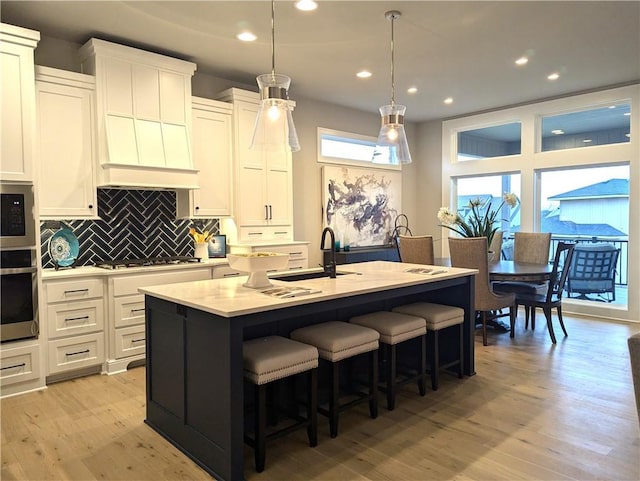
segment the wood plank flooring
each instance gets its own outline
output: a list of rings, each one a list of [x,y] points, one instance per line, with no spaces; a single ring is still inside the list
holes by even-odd
[[[514,341],[506,334],[490,333],[489,346],[483,348],[480,337],[476,337],[476,376],[459,380],[454,376],[442,375],[440,389],[420,398],[414,385],[405,386],[398,397],[395,411],[387,412],[381,395],[380,415],[375,421],[368,418],[366,405],[342,414],[339,437],[330,439],[326,419],[320,415],[319,445],[309,449],[303,430],[267,445],[266,471],[255,474],[251,449],[245,449],[245,473],[247,480],[513,480],[640,480],[640,430],[635,408],[626,339],[632,333],[640,330],[640,324],[613,323],[572,317],[564,319],[570,336],[564,339],[560,330],[557,346],[551,344],[543,322],[533,331],[523,329],[522,312]],[[1,400],[1,479],[6,480],[184,480],[211,479],[203,470],[143,423],[145,411],[144,366],[113,376],[96,375],[51,385],[47,390]]]

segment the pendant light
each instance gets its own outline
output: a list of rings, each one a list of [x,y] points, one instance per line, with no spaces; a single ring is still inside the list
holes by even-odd
[[[260,89],[261,99],[250,147],[252,149],[268,151],[299,151],[300,147],[292,116],[292,108],[289,103],[288,90],[292,79],[288,76],[275,73],[275,0],[271,1],[271,35],[272,57],[272,68],[271,73],[259,75],[256,80]]]
[[[381,116],[382,125],[379,133],[374,152],[372,162],[376,163],[393,165],[410,163],[412,162],[406,137],[404,126],[404,116],[407,106],[395,104],[395,97],[394,58],[394,21],[398,19],[402,14],[398,11],[393,10],[385,13],[385,18],[391,21],[391,101],[389,105],[385,105],[379,108]]]

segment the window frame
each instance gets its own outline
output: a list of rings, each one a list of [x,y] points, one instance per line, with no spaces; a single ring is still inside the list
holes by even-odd
[[[374,149],[378,138],[344,131],[335,130],[323,127],[317,127],[317,162],[324,164],[334,164],[355,166],[363,168],[371,168],[389,170],[401,170],[401,165],[381,164],[372,163],[372,160],[366,161],[362,160],[334,157],[330,157],[322,155],[322,144],[323,136],[330,136],[353,140],[357,143],[371,142]]]

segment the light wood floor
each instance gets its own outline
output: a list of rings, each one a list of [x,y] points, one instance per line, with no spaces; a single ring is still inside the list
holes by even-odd
[[[368,419],[365,405],[342,414],[339,437],[332,440],[322,416],[318,447],[308,448],[303,430],[267,445],[267,469],[259,475],[253,471],[252,451],[245,449],[245,472],[247,480],[636,480],[640,479],[640,443],[626,343],[627,336],[640,330],[640,324],[628,325],[567,317],[568,336],[552,346],[543,323],[534,332],[524,330],[520,321],[514,341],[506,334],[490,333],[490,346],[484,347],[476,337],[476,376],[461,380],[444,374],[439,391],[419,397],[412,386],[404,387],[394,412],[387,412],[381,399],[380,416],[375,420]],[[2,480],[178,480],[211,479],[200,468],[143,423],[145,409],[144,366],[111,377],[97,375],[51,385],[47,390],[2,400]]]

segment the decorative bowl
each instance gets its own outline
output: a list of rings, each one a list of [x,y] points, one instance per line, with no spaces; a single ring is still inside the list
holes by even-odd
[[[272,286],[267,276],[267,272],[287,269],[289,254],[285,254],[269,252],[254,252],[245,254],[228,254],[227,259],[231,268],[240,271],[250,273],[247,282],[243,284],[245,287],[256,288],[263,288]]]

